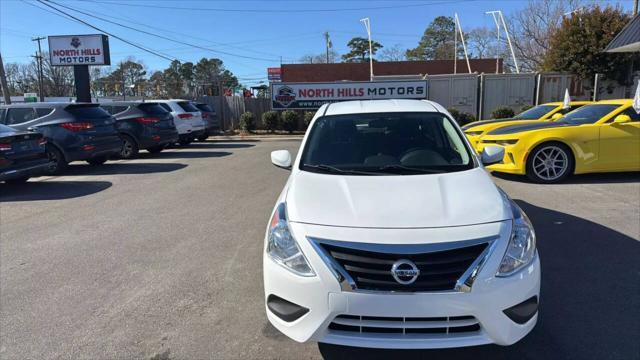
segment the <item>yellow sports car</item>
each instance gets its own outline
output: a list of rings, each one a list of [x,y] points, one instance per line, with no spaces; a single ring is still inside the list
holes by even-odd
[[[565,114],[591,102],[589,101],[571,101],[569,109],[563,109],[563,102],[552,102],[539,105],[529,109],[519,114],[512,118],[484,120],[474,122],[464,125],[463,129],[472,146],[477,150],[480,139],[484,134],[494,129],[505,126],[517,124],[524,124],[530,122],[534,122],[542,120],[550,121],[554,121],[560,118]]]
[[[571,112],[559,120],[552,122],[541,122],[507,126],[492,130],[482,137],[479,146],[480,151],[489,146],[502,146],[505,151],[503,162],[487,167],[493,171],[525,175],[534,181],[542,183],[550,183],[559,182],[571,174],[599,172],[640,171],[640,114],[633,109],[631,99],[606,100],[587,105]]]

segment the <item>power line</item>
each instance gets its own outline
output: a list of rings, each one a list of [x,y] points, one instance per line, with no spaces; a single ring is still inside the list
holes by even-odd
[[[477,1],[479,0],[449,0],[447,1],[439,1],[420,4],[414,4],[394,5],[370,7],[346,8],[312,9],[236,9],[193,7],[162,6],[153,4],[153,8],[160,9],[195,11],[235,12],[236,13],[306,13],[329,12],[356,11],[365,11],[390,9],[411,8],[424,7],[443,4],[448,4],[466,2]],[[121,3],[108,1],[88,0],[96,3],[117,5],[133,7],[142,7],[147,8],[150,6],[141,4]]]
[[[52,9],[73,19],[74,20],[94,29],[110,36],[126,43],[149,53],[170,61],[177,60],[177,59],[166,56],[155,51],[150,49],[148,49],[114,34],[110,33],[74,16],[63,11],[49,4],[42,0],[38,0],[36,1]]]
[[[264,61],[275,62],[280,61],[276,59],[271,59],[248,56],[236,54],[219,50],[216,50],[198,45],[189,43],[179,40],[174,39],[161,35],[123,24],[83,11],[72,8],[50,0],[45,1],[67,9],[73,11],[98,19],[102,21],[107,22],[119,26],[132,30],[173,42],[216,53],[218,53],[241,58]],[[39,2],[43,2],[45,0],[38,0]]]

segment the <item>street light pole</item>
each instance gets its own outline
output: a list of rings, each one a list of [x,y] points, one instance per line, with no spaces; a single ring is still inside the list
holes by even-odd
[[[370,20],[368,17],[360,20],[360,22],[362,22],[366,29],[368,35],[369,47],[369,52],[370,72],[370,81],[373,81],[374,74],[373,73],[372,42],[371,35],[371,31]]]
[[[499,40],[500,22],[504,29],[512,57],[516,71],[516,73],[519,73],[519,67],[517,61],[508,30],[506,23],[503,16],[502,11],[498,10],[494,11],[489,11],[484,14],[491,14],[497,27],[498,31],[498,42]]]

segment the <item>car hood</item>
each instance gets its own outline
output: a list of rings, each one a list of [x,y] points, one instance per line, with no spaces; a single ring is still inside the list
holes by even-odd
[[[470,170],[444,174],[379,176],[349,176],[322,174],[303,171],[297,172],[291,180],[286,197],[288,219],[293,222],[333,226],[377,228],[426,228],[471,225],[505,220],[511,218],[509,209],[501,193],[482,168],[476,168]]]
[[[502,122],[514,120],[518,120],[517,119],[511,118],[502,118],[500,119],[481,120],[473,122],[472,122],[463,126],[462,127],[463,130],[467,130],[473,128],[477,126],[485,125],[489,124]]]
[[[541,129],[560,127],[573,126],[573,125],[561,122],[538,122],[534,123],[511,125],[498,128],[489,132],[487,135],[505,135],[510,134]]]

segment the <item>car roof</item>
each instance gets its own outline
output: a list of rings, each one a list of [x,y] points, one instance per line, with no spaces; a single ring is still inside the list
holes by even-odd
[[[186,101],[188,102],[192,102],[192,100],[178,99],[147,99],[149,100],[145,100],[145,102],[164,102],[162,103],[171,102],[182,102]]]
[[[604,104],[623,105],[631,105],[633,101],[633,99],[609,99],[607,100],[603,100],[595,102],[594,104]]]
[[[408,112],[442,112],[443,108],[435,102],[424,100],[396,99],[391,99],[387,100],[368,100],[346,101],[325,105],[324,115],[340,115],[345,114],[368,113]]]
[[[570,105],[584,105],[592,103],[592,101],[570,101]],[[540,104],[541,105],[549,105],[558,106],[563,105],[564,102],[560,101],[556,102],[551,102]]]
[[[16,103],[8,105],[1,105],[2,108],[30,107],[38,108],[45,107],[65,107],[69,105],[90,105],[88,104],[100,105],[96,103],[76,102],[37,102],[35,103]]]

